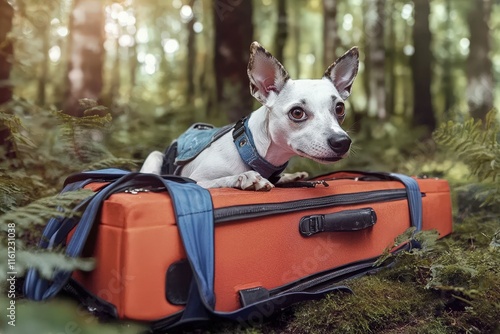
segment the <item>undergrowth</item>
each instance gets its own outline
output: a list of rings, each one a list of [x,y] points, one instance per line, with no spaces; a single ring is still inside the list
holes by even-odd
[[[500,129],[495,112],[490,112],[485,124],[471,120],[443,124],[434,134],[436,145],[430,158],[425,158],[425,150],[410,159],[411,153],[426,147],[397,148],[406,152],[403,158],[397,158],[397,152],[392,152],[380,160],[391,170],[409,170],[446,178],[451,181],[454,201],[454,234],[436,241],[436,233],[424,232],[415,235],[424,247],[392,256],[387,253],[384,258],[395,257],[395,265],[374,275],[343,282],[352,288],[354,294],[331,294],[321,301],[302,303],[279,313],[268,321],[253,327],[240,327],[230,323],[219,321],[198,331],[216,333],[500,333],[500,192]],[[15,223],[20,275],[29,265],[38,268],[45,277],[50,277],[56,268],[89,270],[95,264],[91,261],[67,259],[59,248],[50,252],[39,252],[33,248],[40,235],[40,230],[49,216],[71,216],[73,205],[88,194],[84,192],[56,196],[66,175],[83,170],[108,167],[135,167],[135,161],[118,157],[107,149],[111,119],[107,110],[90,101],[83,101],[88,110],[86,118],[76,119],[54,110],[41,109],[19,99],[0,109],[0,121],[10,129],[12,145],[0,155],[11,157],[0,161],[0,251],[5,254],[8,237],[8,227]],[[140,327],[121,323],[114,325],[103,325],[69,301],[57,300],[42,305],[19,300],[18,316],[32,319],[27,332],[58,332],[73,322],[82,333],[102,332],[107,333],[135,333]],[[381,135],[383,140],[398,142],[398,134]],[[379,150],[366,160],[359,163],[362,168],[383,151]],[[3,261],[0,265],[1,275],[6,272]],[[402,146],[410,143],[410,139],[399,141]],[[401,242],[412,233],[396,241]]]

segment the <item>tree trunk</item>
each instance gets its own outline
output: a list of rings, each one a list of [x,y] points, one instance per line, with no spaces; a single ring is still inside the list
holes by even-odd
[[[49,76],[49,60],[50,38],[50,26],[51,12],[50,7],[42,9],[37,10],[37,19],[34,20],[34,24],[38,32],[38,36],[42,41],[42,61],[40,65],[40,73],[37,80],[37,96],[36,101],[37,105],[41,106],[45,106],[46,94],[46,87]]]
[[[7,36],[12,29],[12,26],[14,11],[10,4],[5,0],[0,0],[0,104],[6,103],[12,99],[12,86],[9,81],[12,65],[13,49],[13,45],[11,41]]]
[[[235,121],[248,114],[252,111],[253,99],[249,91],[249,81],[246,70],[249,57],[249,49],[253,36],[252,13],[252,1],[244,0],[215,0],[213,13],[215,29],[214,62],[217,95],[217,108],[221,113],[225,113],[228,117],[230,121]]]
[[[449,52],[445,58],[443,64],[443,78],[442,76],[443,84],[442,82],[444,97],[444,105],[443,109],[445,116],[450,110],[455,103],[454,90],[454,84],[452,78],[452,64],[451,53]],[[451,20],[452,22],[451,13],[451,0],[446,0],[445,5],[447,15],[446,28],[446,35],[443,47],[446,51],[451,49],[452,41],[451,35],[452,33]]]
[[[277,7],[278,16],[277,21],[277,29],[275,38],[275,42],[276,46],[274,55],[280,62],[284,63],[284,49],[287,39],[288,35],[287,12],[286,4],[286,0],[278,0]]]
[[[388,116],[394,115],[395,111],[395,107],[396,75],[395,70],[397,62],[396,55],[396,42],[395,21],[393,15],[389,15],[388,19],[389,21],[388,46],[386,54],[387,60],[387,69],[388,87],[386,99],[386,108]],[[389,3],[390,8],[394,8],[394,2]]]
[[[104,56],[104,23],[105,17],[102,2],[98,0],[75,0],[70,18],[70,31],[69,42],[70,48],[67,80],[68,88],[63,108],[66,113],[76,116],[83,116],[84,110],[79,105],[78,100],[85,98],[99,100],[102,91],[103,83],[102,73]]]
[[[491,4],[485,0],[479,0],[471,3],[471,7],[468,12],[467,19],[470,32],[470,38],[469,55],[467,59],[467,98],[471,116],[484,121],[487,113],[493,107],[493,88],[492,63],[489,57],[490,49],[490,40],[488,22],[491,15]]]
[[[425,126],[430,133],[436,128],[436,122],[432,102],[431,89],[432,73],[431,33],[429,27],[430,4],[428,0],[414,0],[414,14],[413,39],[415,51],[412,57],[411,62],[413,77],[413,126]]]
[[[294,41],[294,61],[295,73],[294,77],[297,79],[300,78],[301,65],[300,60],[300,54],[301,34],[300,23],[301,13],[300,13],[302,1],[301,0],[293,1],[293,20],[294,24],[292,24],[293,37]]]
[[[338,54],[337,50],[340,45],[340,39],[338,33],[338,27],[337,10],[338,0],[323,0],[323,13],[324,17],[323,28],[323,65],[325,69],[336,60],[339,55]]]
[[[12,66],[13,50],[13,44],[7,36],[12,29],[12,26],[14,11],[10,4],[5,0],[0,0],[0,106],[5,103],[11,101],[13,93],[12,86],[9,80]],[[3,153],[0,157],[0,161],[7,159],[14,159],[16,155],[13,149],[13,144],[9,139],[11,134],[9,128],[0,123],[0,146]]]
[[[367,110],[370,115],[375,115],[380,119],[385,119],[387,115],[386,108],[385,71],[384,22],[385,24],[385,0],[367,1],[367,9],[364,14],[366,54],[367,60],[365,63],[368,64],[366,73],[368,73]]]
[[[121,57],[121,49],[118,38],[114,39],[115,56],[113,60],[113,65],[111,71],[111,77],[110,81],[109,92],[103,100],[105,100],[107,104],[112,105],[113,101],[119,100],[120,85],[121,81],[121,68],[122,64]]]
[[[194,30],[194,24],[196,21],[196,17],[193,10],[193,16],[187,24],[188,33],[187,44],[187,61],[186,65],[187,83],[186,94],[187,101],[190,105],[195,94],[195,77],[196,55],[196,34]],[[192,9],[194,6],[195,0],[190,0],[189,5]]]

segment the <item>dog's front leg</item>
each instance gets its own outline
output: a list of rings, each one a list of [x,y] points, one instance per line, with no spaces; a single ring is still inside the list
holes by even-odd
[[[205,188],[220,188],[227,187],[240,189],[244,190],[267,191],[271,190],[274,186],[271,182],[264,178],[258,173],[254,171],[248,171],[241,174],[224,177],[212,180],[203,180],[196,182],[201,186]]]

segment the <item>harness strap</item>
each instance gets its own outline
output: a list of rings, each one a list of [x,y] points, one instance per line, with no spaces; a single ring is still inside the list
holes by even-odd
[[[198,156],[204,150],[231,130],[232,132],[233,140],[240,156],[244,163],[274,184],[278,182],[281,174],[287,166],[287,163],[276,167],[260,156],[256,149],[252,134],[248,126],[248,116],[241,119],[233,125],[229,125],[219,129],[215,129],[212,125],[208,124],[200,123],[195,124],[176,140],[165,150],[161,173],[163,175],[180,175],[184,166]],[[190,142],[196,138],[186,138],[186,133],[193,130],[202,131],[209,131],[213,136],[204,145],[197,153]],[[186,148],[196,152],[186,158],[185,150]],[[183,144],[179,144],[180,139]]]
[[[248,117],[244,117],[237,122],[234,126],[233,133],[233,140],[241,158],[245,163],[247,165],[274,184],[278,182],[281,174],[287,166],[288,162],[280,166],[274,166],[262,157],[259,154],[256,149],[252,134],[248,126]]]

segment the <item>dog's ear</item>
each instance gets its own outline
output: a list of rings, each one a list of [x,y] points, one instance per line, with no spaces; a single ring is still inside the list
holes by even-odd
[[[336,60],[333,64],[331,64],[325,72],[324,77],[325,77],[332,81],[332,82],[338,91],[342,99],[347,99],[351,93],[351,88],[358,71],[359,59],[359,52],[357,47],[353,47],[343,55]]]
[[[271,92],[279,93],[289,78],[289,75],[281,63],[275,58],[257,42],[253,42],[250,47],[250,56],[247,71],[250,81],[250,92],[257,100],[263,104],[265,104]]]

